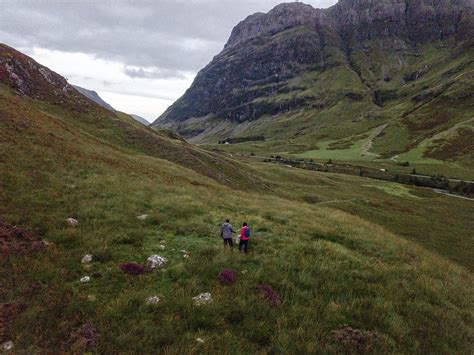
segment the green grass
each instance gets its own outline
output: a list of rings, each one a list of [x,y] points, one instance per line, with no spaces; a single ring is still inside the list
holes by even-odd
[[[220,139],[231,136],[265,135],[266,141],[258,144],[250,143],[233,145],[219,148],[229,152],[254,153],[265,156],[286,154],[313,159],[330,159],[351,162],[375,163],[381,166],[389,162],[384,160],[397,156],[401,160],[425,166],[427,171],[463,178],[472,176],[474,160],[470,143],[463,132],[459,137],[454,133],[462,128],[472,128],[473,101],[469,95],[473,88],[472,71],[472,46],[445,42],[429,43],[417,49],[415,54],[397,42],[370,40],[360,45],[360,49],[351,53],[352,68],[346,64],[344,58],[333,59],[339,64],[322,71],[302,68],[298,75],[286,82],[288,88],[299,88],[296,92],[273,93],[256,99],[263,101],[281,101],[297,95],[308,97],[308,107],[272,116],[265,115],[239,126],[228,122],[224,133],[216,133],[199,141],[211,146]],[[362,153],[362,141],[357,136],[370,134],[376,127],[388,125],[374,140],[369,155]],[[343,145],[334,150],[327,149],[329,143],[354,139],[354,144],[348,149]],[[376,105],[373,100],[376,92],[387,95],[382,104]],[[422,75],[415,80],[409,79],[410,75],[421,70]],[[351,99],[351,94],[357,94],[359,98]],[[206,123],[205,119],[198,124]]]
[[[362,161],[373,160],[374,158],[373,156],[364,154],[363,149],[364,144],[366,143],[366,139],[354,141],[350,148],[346,149],[331,149],[330,144],[336,141],[327,141],[319,143],[319,149],[311,151],[306,152],[301,154],[296,154],[295,157],[303,158],[308,159],[318,159],[327,160],[329,159],[341,161]],[[282,155],[289,155],[286,153],[282,153]]]
[[[86,321],[95,325],[102,335],[98,346],[90,351],[101,353],[340,353],[348,351],[332,337],[331,331],[347,325],[379,333],[373,353],[467,353],[473,344],[473,298],[472,202],[439,195],[429,191],[356,177],[312,172],[265,164],[241,162],[163,137],[120,116],[83,116],[13,96],[3,89],[0,99],[0,175],[0,220],[33,230],[52,244],[47,251],[30,257],[12,256],[0,259],[0,303],[21,302],[28,306],[6,331],[18,352],[57,352],[67,344],[70,334]],[[224,251],[218,233],[222,219],[230,217],[235,226],[246,220],[253,229],[249,256]],[[130,261],[143,263],[152,252],[168,257],[169,262],[162,270],[136,277],[123,274],[117,265]],[[284,300],[280,307],[271,307],[257,293],[259,284],[269,284]],[[218,283],[217,274],[226,267],[240,272],[234,285],[225,286]],[[212,292],[214,303],[196,307],[190,299],[202,292]],[[156,307],[146,306],[145,299],[154,294],[163,299]],[[102,275],[87,284],[79,284],[80,277],[98,272]],[[65,218],[76,217],[81,224],[76,228],[66,227]],[[81,257],[90,252],[95,258],[89,266],[80,263]],[[31,284],[41,282],[42,288],[32,295]],[[185,260],[179,250],[189,250],[191,257]],[[143,214],[150,216],[142,222],[135,217]],[[197,336],[204,339],[204,344],[196,343]],[[158,246],[166,240],[165,251]]]

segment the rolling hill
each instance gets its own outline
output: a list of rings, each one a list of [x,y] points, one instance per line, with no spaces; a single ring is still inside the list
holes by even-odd
[[[332,158],[355,161],[371,161],[379,159],[420,162],[454,162],[464,167],[472,167],[474,163],[472,140],[473,133],[474,89],[473,3],[467,0],[434,1],[379,1],[341,0],[329,9],[317,9],[299,2],[279,5],[269,12],[251,15],[236,26],[223,50],[199,73],[191,86],[152,126],[170,128],[196,143],[214,144],[226,138],[248,138],[265,136],[265,143],[253,142],[227,149],[325,159]]]
[[[95,102],[101,106],[109,110],[114,111],[116,111],[115,110],[111,105],[106,102],[99,96],[97,92],[80,87],[76,85],[73,85],[74,88],[89,99]]]
[[[0,52],[0,344],[5,352],[32,353],[336,353],[348,352],[401,353],[467,353],[472,349],[474,329],[473,298],[472,201],[445,196],[427,190],[353,176],[308,171],[236,159],[233,155],[210,151],[188,143],[168,131],[152,129],[119,112],[111,112],[78,93],[63,77],[2,43]],[[224,218],[231,218],[235,228],[244,220],[253,228],[249,256],[222,250],[218,229]],[[154,270],[146,268],[148,257],[156,254],[166,258],[165,266]],[[192,298],[209,291],[213,299],[209,304],[195,305]],[[218,277],[223,271],[235,279]]]

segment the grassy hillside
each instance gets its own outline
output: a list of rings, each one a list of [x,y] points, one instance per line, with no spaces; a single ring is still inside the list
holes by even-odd
[[[226,151],[251,152],[268,155],[290,155],[301,158],[328,159],[356,162],[405,162],[427,165],[428,170],[445,169],[457,170],[468,169],[472,178],[474,162],[472,140],[474,129],[473,117],[474,103],[472,97],[474,72],[472,43],[433,42],[419,47],[416,51],[394,49],[397,45],[375,40],[367,42],[349,56],[348,62],[324,71],[308,71],[288,81],[289,92],[281,94],[276,91],[263,100],[270,102],[305,99],[311,102],[312,107],[266,116],[234,127],[224,132],[231,137],[240,137],[262,135],[266,137],[266,142],[251,142],[225,147]],[[213,144],[222,138],[223,131],[216,130],[215,134],[197,138],[196,142]],[[395,50],[397,55],[385,57],[380,48],[391,53]],[[218,119],[215,124],[220,125]]]
[[[67,351],[167,353],[271,353],[332,353],[365,351],[381,353],[466,353],[472,349],[474,331],[472,261],[472,202],[443,196],[427,191],[361,178],[332,175],[240,162],[201,149],[146,128],[122,114],[115,115],[93,108],[88,113],[27,98],[0,87],[0,211],[2,251],[0,262],[0,344],[11,339],[17,352],[50,352]],[[223,251],[218,234],[219,224],[228,216],[236,226],[242,221],[248,221],[253,231],[249,256]],[[121,263],[134,262],[144,265],[151,254],[159,254],[169,259],[165,267],[139,276],[127,275],[118,268]],[[238,274],[234,284],[222,285],[216,277],[224,269],[234,269]],[[215,300],[208,305],[194,306],[191,298],[203,292],[210,292]],[[25,233],[14,232],[13,225],[27,230],[48,244],[25,243]],[[346,325],[363,331],[362,335],[340,335]],[[147,298],[156,294],[162,300],[156,305],[146,305]],[[269,285],[274,292],[262,298],[260,285]],[[65,222],[70,216],[80,221],[78,227],[69,227]],[[81,263],[82,256],[93,254],[93,263]],[[81,284],[80,277],[91,276],[91,282]],[[350,337],[357,338],[356,345],[349,345]],[[185,249],[190,258],[182,257]],[[149,215],[142,220],[136,216]]]

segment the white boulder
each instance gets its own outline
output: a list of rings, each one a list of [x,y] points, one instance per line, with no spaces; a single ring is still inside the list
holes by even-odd
[[[207,293],[202,293],[197,296],[193,297],[192,299],[195,305],[200,305],[210,303],[213,301],[211,293],[205,292]]]
[[[201,344],[205,343],[203,342],[205,341],[201,338],[196,338],[196,341]]]
[[[83,276],[80,280],[81,283],[86,283],[90,282],[90,277],[88,276]]]
[[[69,226],[74,227],[78,226],[79,224],[78,220],[73,218],[68,218],[67,217],[66,222]]]
[[[151,256],[147,258],[148,265],[153,269],[155,268],[164,266],[167,260],[163,257],[158,255],[151,255]]]
[[[155,305],[159,303],[160,302],[160,298],[157,296],[150,296],[152,297],[148,297],[146,303],[148,305]]]
[[[142,221],[148,218],[148,215],[146,214],[141,215],[137,216],[137,219],[142,220]]]
[[[7,341],[2,344],[2,347],[3,351],[9,351],[13,349],[14,345],[15,344],[11,341]]]
[[[88,263],[92,262],[92,255],[88,254],[84,255],[81,261],[81,263]]]

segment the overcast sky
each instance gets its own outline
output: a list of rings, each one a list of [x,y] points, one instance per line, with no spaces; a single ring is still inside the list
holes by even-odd
[[[247,16],[256,12],[267,12],[282,1],[274,0],[152,0],[147,1],[77,0],[0,0],[0,41],[29,55],[42,64],[64,76],[73,84],[97,91],[101,97],[119,110],[140,115],[152,121],[186,91],[198,71],[220,52],[228,38],[233,27]],[[324,8],[334,4],[337,0],[306,0],[312,6]]]

